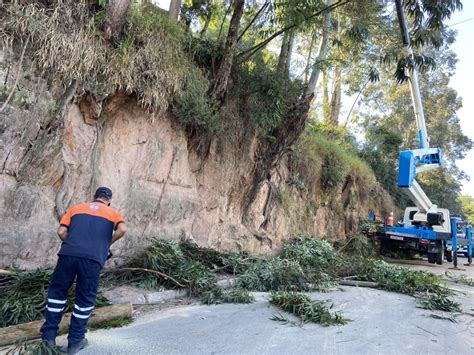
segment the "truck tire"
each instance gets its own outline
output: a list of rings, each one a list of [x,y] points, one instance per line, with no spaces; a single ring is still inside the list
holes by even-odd
[[[443,265],[444,261],[444,248],[443,246],[439,252],[435,254],[436,256],[436,263],[439,265]]]
[[[394,250],[394,246],[390,239],[381,239],[380,244],[380,251],[379,251],[381,255],[385,255],[389,254]]]
[[[436,261],[436,253],[427,253],[428,258],[428,262],[432,264],[434,264]]]
[[[446,251],[445,253],[446,257],[446,261],[448,262],[452,262],[453,260],[453,252],[452,250],[450,251]]]

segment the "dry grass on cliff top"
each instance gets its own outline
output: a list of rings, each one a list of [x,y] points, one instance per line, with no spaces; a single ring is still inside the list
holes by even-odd
[[[165,111],[174,98],[176,114],[184,121],[190,120],[189,111],[193,111],[196,124],[205,124],[205,118],[201,117],[209,108],[206,96],[209,84],[206,78],[183,50],[185,35],[183,28],[165,16],[152,4],[133,2],[121,37],[109,45],[105,45],[101,28],[105,18],[105,11],[93,12],[86,1],[68,2],[56,1],[47,8],[37,1],[2,2],[0,9],[2,19],[0,26],[0,38],[5,46],[23,46],[28,41],[28,51],[41,71],[52,75],[66,85],[72,80],[77,80],[80,88],[93,94],[100,100],[120,90],[137,96],[141,104],[152,111]]]

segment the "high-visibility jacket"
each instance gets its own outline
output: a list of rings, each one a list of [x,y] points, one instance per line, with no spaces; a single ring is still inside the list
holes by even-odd
[[[106,261],[112,238],[113,232],[120,223],[125,223],[121,213],[115,209],[98,200],[92,202],[79,204],[74,206],[64,214],[60,222],[61,226],[68,228],[67,238],[62,244],[59,255],[64,255],[80,257],[91,259],[96,261],[103,265]]]

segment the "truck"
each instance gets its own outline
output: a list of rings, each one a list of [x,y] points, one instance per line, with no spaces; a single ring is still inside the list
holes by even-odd
[[[470,265],[472,258],[472,227],[459,217],[452,217],[448,209],[440,208],[431,201],[416,180],[417,174],[441,167],[442,163],[442,153],[440,148],[430,146],[418,81],[418,75],[415,66],[410,70],[406,68],[406,75],[408,79],[418,133],[418,148],[400,152],[398,176],[398,186],[408,196],[415,206],[406,207],[403,220],[395,226],[385,226],[385,238],[396,243],[412,244],[421,251],[426,251],[430,263],[443,264],[445,258],[449,261],[455,261],[455,268],[457,264],[457,247],[465,242],[468,246],[468,257]],[[408,27],[403,8],[402,0],[395,0],[396,8],[403,42],[407,49],[409,58],[414,61],[414,54],[411,47]]]

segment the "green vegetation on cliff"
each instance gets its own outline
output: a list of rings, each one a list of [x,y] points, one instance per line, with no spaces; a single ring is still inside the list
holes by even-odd
[[[65,86],[76,83],[78,97],[101,105],[119,91],[135,96],[140,104],[152,112],[170,111],[192,133],[257,133],[262,142],[262,169],[266,170],[298,141],[295,152],[300,154],[295,163],[300,173],[293,176],[292,184],[302,190],[311,189],[312,177],[320,180],[323,190],[335,189],[352,178],[358,183],[370,185],[373,177],[366,165],[355,157],[360,156],[374,172],[378,182],[389,191],[401,208],[408,202],[396,187],[396,156],[399,150],[414,147],[416,135],[404,69],[416,66],[423,72],[421,83],[429,119],[428,124],[433,146],[441,146],[453,170],[443,170],[442,175],[449,186],[440,193],[434,177],[426,174],[420,183],[432,192],[434,202],[454,202],[459,192],[459,180],[464,175],[456,169],[455,161],[473,146],[471,140],[462,133],[456,113],[461,104],[457,94],[448,86],[456,60],[449,48],[456,35],[442,23],[461,7],[461,1],[453,0],[432,4],[428,1],[404,3],[413,27],[414,59],[407,57],[392,15],[387,13],[386,2],[379,0],[360,0],[329,2],[323,0],[278,2],[237,0],[231,3],[208,0],[185,2],[177,12],[168,13],[148,1],[10,1],[1,3],[0,37],[3,44],[20,52],[24,48],[41,73]],[[340,130],[361,129],[364,141],[357,146],[349,135],[340,136]],[[356,94],[357,98],[347,114],[343,111],[343,97]],[[332,128],[304,133],[307,122]],[[2,98],[7,93],[15,88],[1,87]],[[268,171],[260,171],[260,178],[267,176]],[[304,167],[305,161],[316,165]]]

